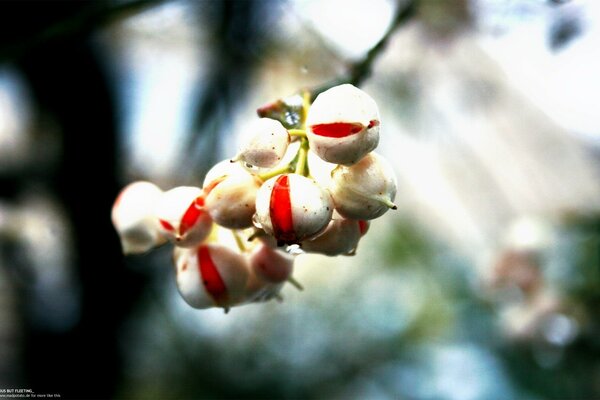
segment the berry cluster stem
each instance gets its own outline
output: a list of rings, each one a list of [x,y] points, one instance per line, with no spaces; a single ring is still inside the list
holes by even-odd
[[[301,125],[305,135],[301,139],[301,144],[298,153],[298,157],[296,165],[294,172],[303,176],[307,177],[309,174],[307,163],[307,160],[309,148],[309,144],[308,140],[306,136],[306,122],[311,101],[311,95],[309,91],[305,90],[302,94],[303,103],[302,104],[302,112]]]
[[[307,160],[309,147],[309,143],[307,138],[302,138],[300,147],[298,153],[298,157],[295,170],[294,172],[303,176],[308,176],[308,171]]]
[[[275,176],[286,173],[293,172],[294,170],[292,163],[289,164],[282,167],[273,169],[263,173],[257,175],[261,180],[265,181]]]
[[[304,289],[303,285],[292,276],[287,277],[287,281],[299,291],[303,291]]]
[[[302,137],[306,137],[306,130],[302,129],[289,129],[288,132],[290,136]]]
[[[231,230],[232,234],[239,249],[242,253],[246,252],[247,250],[246,246],[245,246],[244,242],[241,237],[239,232],[236,230]]]

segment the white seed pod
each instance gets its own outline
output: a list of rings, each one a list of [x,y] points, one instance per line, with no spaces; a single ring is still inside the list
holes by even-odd
[[[313,180],[297,174],[282,174],[266,181],[258,191],[256,202],[256,213],[254,217],[254,224],[276,238],[280,244],[294,244],[313,237],[320,233],[327,225],[331,218],[333,210],[333,204],[330,193],[321,187]]]
[[[174,254],[174,260],[176,271],[177,286],[180,294],[189,305],[195,308],[203,309],[217,306],[227,309],[246,300],[245,293],[249,272],[247,259],[241,254],[225,246],[217,244],[202,244],[195,248],[176,248]]]
[[[192,247],[196,246],[204,240],[209,234],[212,228],[212,219],[205,209],[204,204],[205,199],[201,189],[195,187],[181,186],[172,189],[163,193],[156,206],[155,213],[162,231],[165,236],[177,246],[186,247]]]
[[[229,159],[226,159],[219,162],[212,167],[207,173],[203,182],[203,188],[209,188],[211,183],[222,177],[238,173],[244,173],[248,170],[239,163],[233,162]]]
[[[112,208],[111,216],[112,222],[120,238],[123,254],[131,254],[142,253],[167,241],[162,234],[157,221],[153,213],[156,201],[159,199],[163,192],[155,185],[151,183],[142,181],[138,181],[126,186],[119,194]]]
[[[260,118],[246,127],[244,133],[248,138],[234,159],[247,163],[254,166],[268,168],[272,167],[279,163],[282,159],[290,142],[290,135],[283,125],[279,121],[268,118]]]
[[[330,187],[331,183],[331,173],[333,169],[337,167],[337,164],[330,163],[325,161],[311,151],[309,151],[307,157],[307,163],[311,176],[320,186],[325,187]]]
[[[233,173],[219,177],[208,183],[204,189],[205,195],[205,206],[212,219],[218,224],[224,227],[232,229],[241,229],[251,227],[253,223],[252,218],[255,212],[256,195],[262,181],[254,175],[244,170],[237,170]]]
[[[332,182],[330,189],[337,212],[345,218],[361,220],[370,220],[381,216],[390,208],[397,208],[393,203],[396,193],[397,184],[393,170],[385,158],[375,153],[370,153],[356,164],[351,166],[338,166],[332,172]]]
[[[347,255],[354,254],[362,234],[366,221],[353,220],[349,219],[336,219],[331,221],[321,235],[313,239],[302,242],[301,247],[305,252],[323,254],[328,256]]]
[[[354,164],[377,147],[379,140],[380,119],[377,105],[373,99],[363,91],[350,84],[344,84],[332,88],[319,94],[311,106],[307,116],[307,135],[311,150],[324,160],[335,164],[350,165]]]

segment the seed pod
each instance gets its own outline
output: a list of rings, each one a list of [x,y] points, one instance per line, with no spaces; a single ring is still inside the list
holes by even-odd
[[[123,254],[130,254],[143,253],[154,247],[164,243],[166,239],[162,235],[157,221],[153,213],[156,202],[162,194],[162,191],[155,185],[151,183],[142,181],[138,181],[126,186],[120,193],[114,203],[111,214],[112,222],[120,238]]]
[[[256,226],[263,229],[278,240],[279,244],[294,244],[313,237],[325,229],[331,218],[333,209],[333,204],[329,192],[321,187],[314,181],[297,174],[283,174],[267,180],[258,191],[256,203],[256,212],[254,220]]]
[[[210,191],[211,184],[216,184],[219,178],[230,175],[238,173],[243,173],[248,171],[239,163],[233,162],[228,159],[219,162],[212,167],[207,173],[203,182],[203,190]]]
[[[380,120],[378,108],[374,100],[363,91],[350,84],[342,84],[319,94],[310,108],[307,117],[307,135],[311,150],[324,160],[335,164],[350,165],[354,164],[377,147],[379,140],[379,130]]]
[[[228,247],[217,244],[203,244],[195,248],[176,248],[174,254],[174,261],[176,270],[178,290],[185,301],[192,307],[202,309],[217,306],[227,309],[245,300],[245,290],[249,274],[248,265],[246,258]]]
[[[241,229],[251,227],[253,222],[252,218],[255,212],[256,195],[258,190],[262,183],[256,176],[244,170],[235,170],[232,174],[224,175],[208,183],[204,190],[206,198],[205,202],[205,206],[212,219],[218,224],[224,227],[232,229]]]
[[[195,187],[181,186],[172,189],[164,193],[157,203],[155,213],[162,231],[165,236],[177,246],[186,247],[192,247],[196,246],[206,238],[212,229],[212,220],[210,216],[206,211],[204,205],[205,200],[201,189]]]
[[[306,252],[323,254],[329,256],[344,255],[350,255],[354,253],[362,236],[361,231],[361,226],[364,226],[364,221],[360,221],[347,219],[336,219],[331,221],[322,234],[313,239],[302,242],[301,248]]]
[[[268,168],[272,167],[279,163],[283,157],[290,142],[290,135],[283,125],[279,121],[269,118],[261,118],[248,126],[245,133],[249,138],[243,146],[234,160],[239,160],[254,166]]]
[[[393,203],[397,187],[395,175],[389,163],[381,156],[375,153],[370,153],[353,166],[338,166],[332,172],[332,182],[330,189],[336,208],[340,215],[346,218],[361,220],[370,220],[381,216],[390,208],[395,209],[396,207]]]
[[[310,176],[322,187],[330,187],[331,183],[331,173],[333,169],[337,167],[337,164],[330,163],[325,161],[310,150],[307,157],[307,164],[310,172]]]

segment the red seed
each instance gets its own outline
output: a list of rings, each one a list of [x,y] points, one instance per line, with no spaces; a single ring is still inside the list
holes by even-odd
[[[360,132],[364,129],[364,125],[360,123],[356,122],[352,123],[342,122],[335,122],[333,123],[329,123],[313,125],[311,127],[312,132],[316,135],[321,136],[335,138],[340,138],[349,136]]]
[[[195,199],[195,200],[186,211],[183,216],[181,220],[179,230],[179,234],[182,236],[194,226],[200,217],[203,213],[204,199],[201,195]]]
[[[168,221],[161,219],[159,219],[159,222],[164,229],[168,231],[174,231],[175,229]]]
[[[296,234],[294,230],[293,224],[291,203],[289,185],[289,177],[286,175],[281,175],[275,182],[270,199],[270,216],[274,235],[279,241],[290,242],[296,241]]]
[[[210,254],[209,247],[205,245],[199,247],[198,252],[199,271],[204,285],[207,291],[217,303],[225,302],[227,299],[227,289],[223,280],[218,271]]]

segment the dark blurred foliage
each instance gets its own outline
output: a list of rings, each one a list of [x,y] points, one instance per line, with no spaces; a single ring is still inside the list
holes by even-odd
[[[109,216],[112,203],[122,184],[116,172],[117,133],[114,98],[108,78],[93,44],[93,35],[107,23],[161,2],[144,0],[130,2],[18,1],[4,1],[0,3],[0,61],[20,70],[29,85],[35,105],[35,120],[40,131],[54,125],[59,133],[60,153],[54,162],[9,175],[0,173],[1,195],[6,198],[16,197],[22,187],[35,183],[54,193],[66,211],[75,241],[73,248],[77,279],[81,287],[81,318],[70,330],[58,333],[48,332],[27,320],[22,331],[24,384],[38,393],[58,393],[67,398],[113,398],[123,378],[123,362],[119,347],[119,334],[121,326],[147,284],[148,277],[126,267]],[[253,62],[261,50],[261,16],[265,11],[265,3],[249,1],[206,2],[216,17],[213,21],[217,52],[211,84],[196,113],[199,124],[206,124],[216,117],[230,112],[234,100],[243,94]],[[27,291],[24,287],[22,295],[26,304]],[[195,135],[189,148],[195,148]],[[206,164],[215,160],[201,158]]]
[[[35,39],[89,12],[98,5],[84,2],[5,2],[0,6],[2,52],[24,74],[34,98],[39,119],[48,114],[60,131],[59,141],[62,151],[56,165],[43,166],[53,173],[8,177],[23,185],[28,180],[37,180],[58,197],[66,210],[74,232],[76,273],[82,288],[81,319],[69,331],[55,334],[25,323],[23,339],[25,382],[38,392],[61,393],[66,397],[92,397],[107,398],[113,395],[120,379],[121,361],[117,348],[117,330],[143,286],[145,278],[124,267],[118,244],[108,217],[113,198],[119,190],[115,169],[116,132],[113,100],[107,88],[106,78],[90,45],[89,26],[82,27],[52,40]],[[30,48],[20,49],[21,43],[31,43]]]

